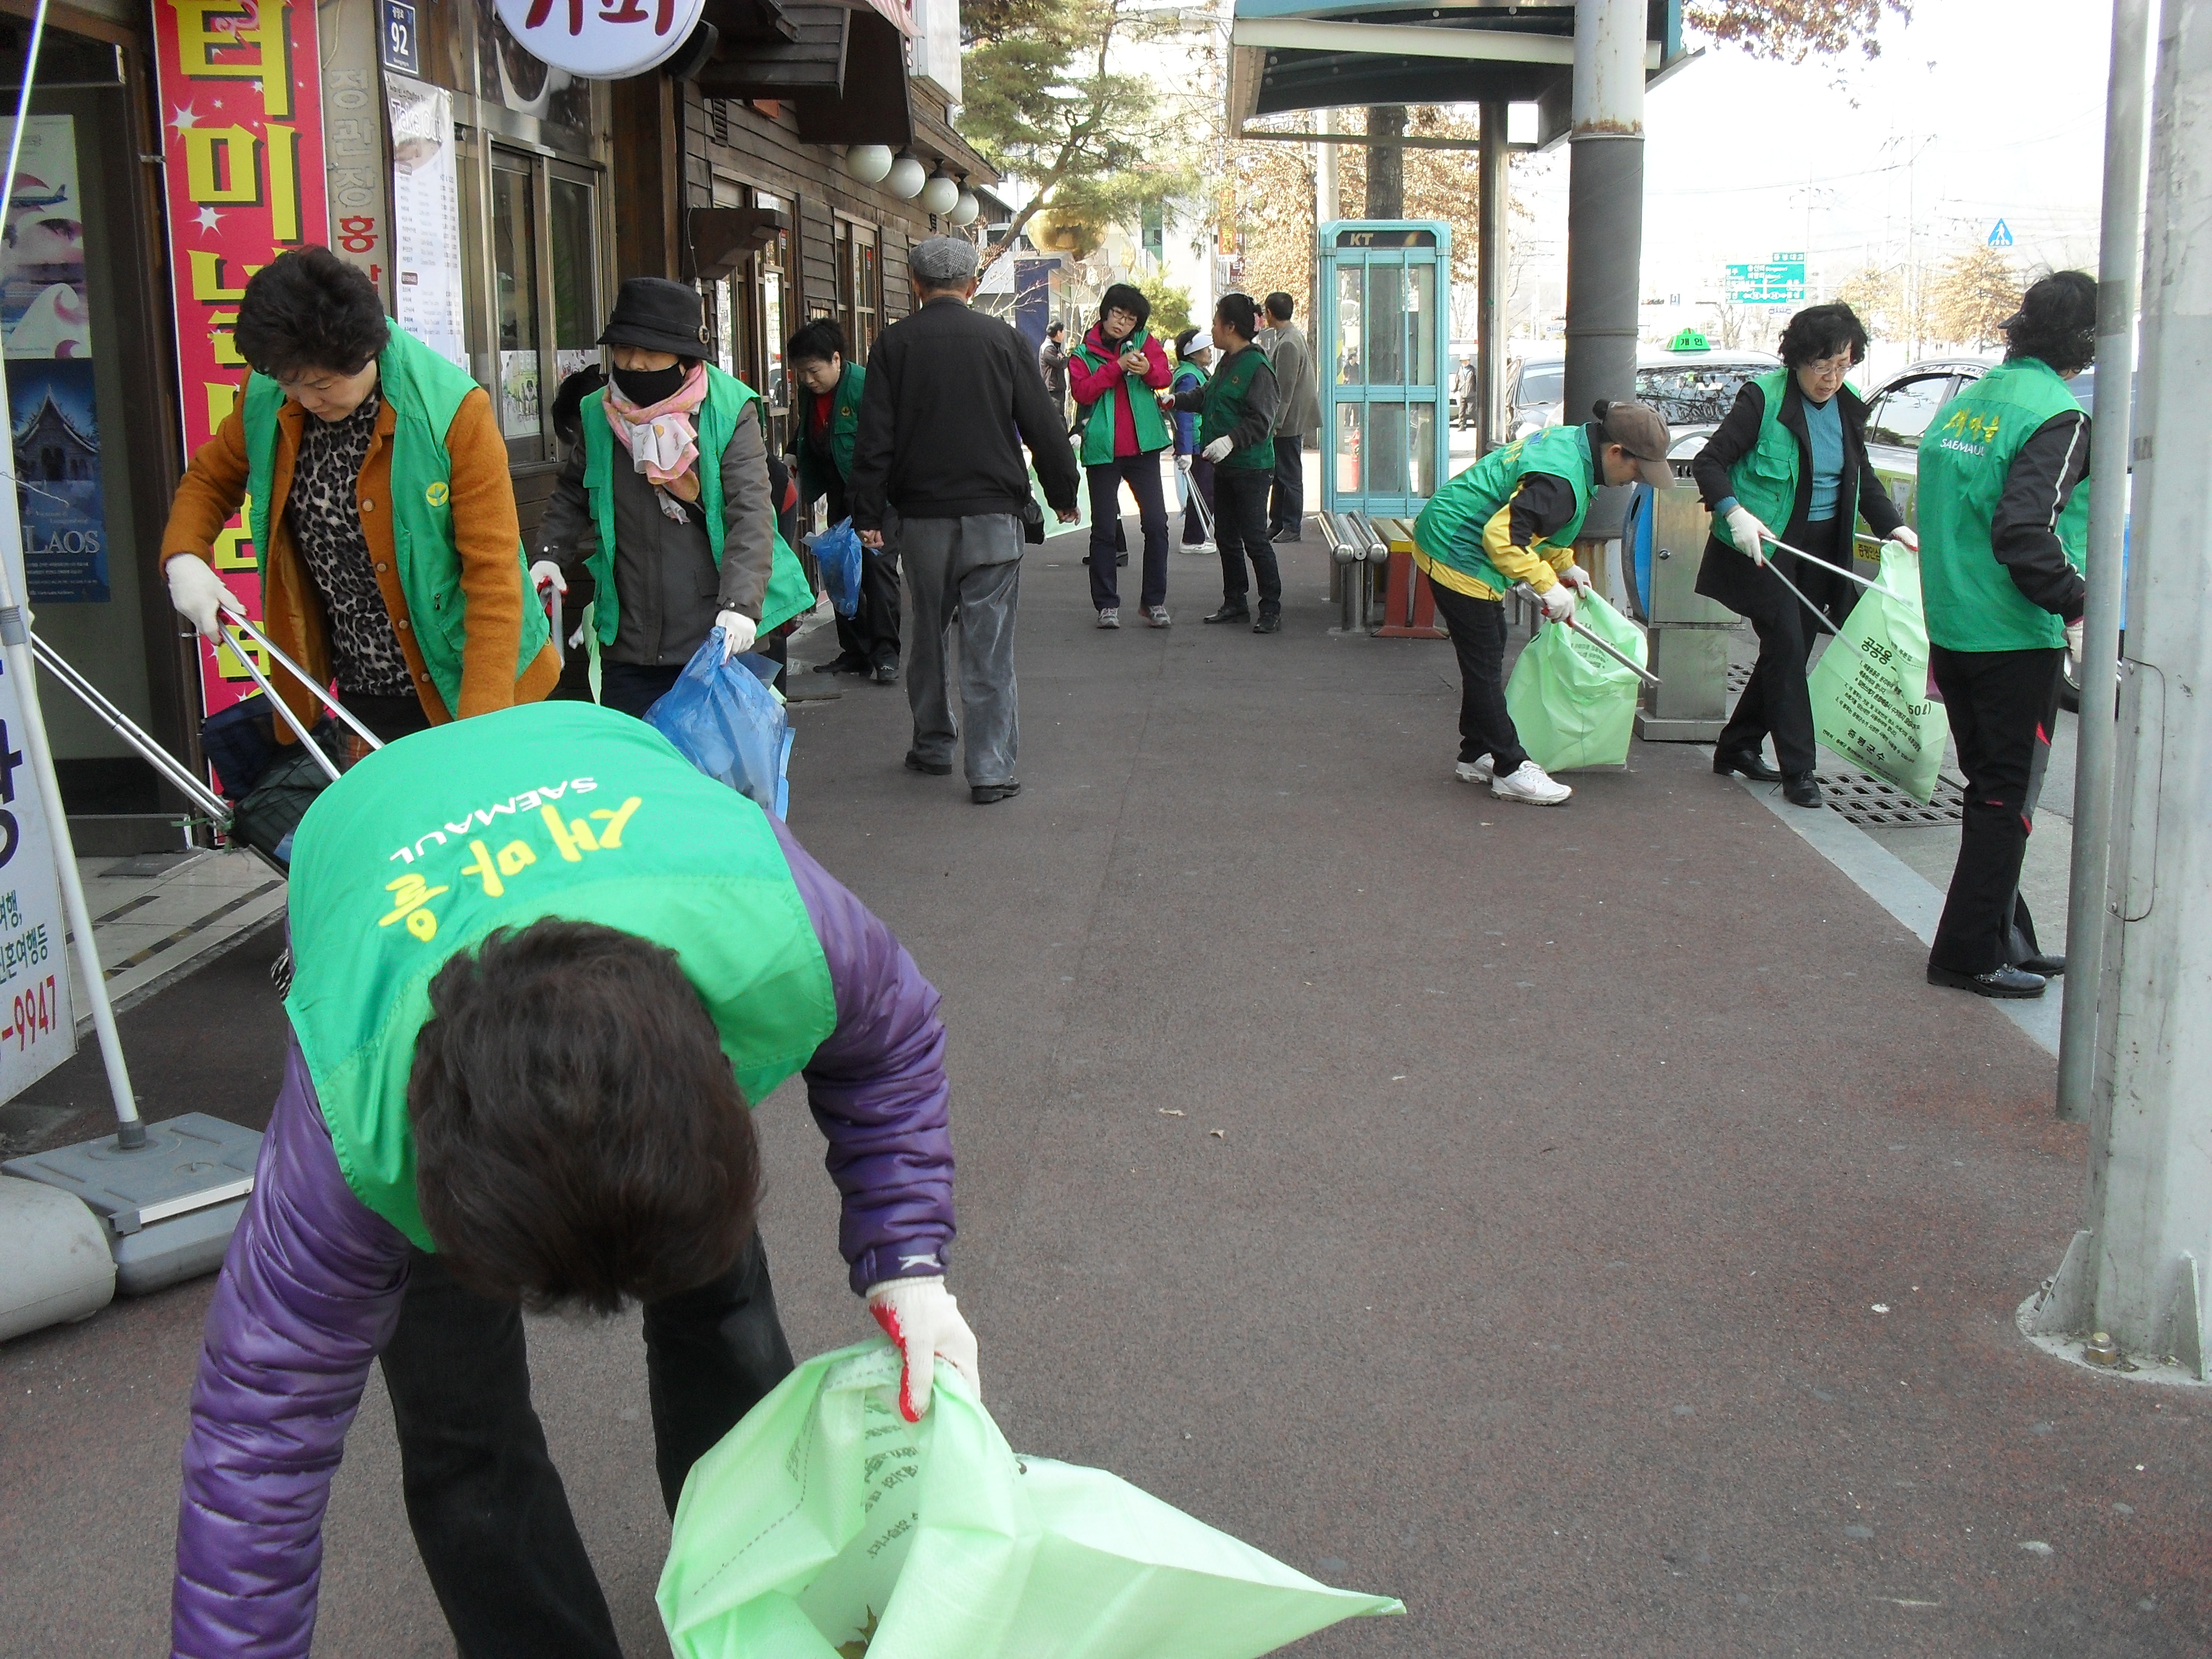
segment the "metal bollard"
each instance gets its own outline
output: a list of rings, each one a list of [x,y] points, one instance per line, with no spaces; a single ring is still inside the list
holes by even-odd
[[[1331,512],[1319,514],[1322,532],[1331,549],[1332,596],[1340,605],[1340,626],[1331,631],[1343,635],[1365,633],[1365,543],[1354,533],[1344,516]]]

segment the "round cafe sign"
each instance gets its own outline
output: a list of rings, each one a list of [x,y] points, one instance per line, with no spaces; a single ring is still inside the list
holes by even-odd
[[[498,15],[520,45],[544,62],[586,79],[614,79],[641,74],[660,64],[680,48],[700,20],[706,0],[495,0]]]

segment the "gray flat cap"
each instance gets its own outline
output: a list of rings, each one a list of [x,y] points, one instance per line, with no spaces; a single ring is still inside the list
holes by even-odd
[[[911,273],[926,283],[945,285],[963,283],[975,274],[979,262],[976,246],[965,238],[949,235],[930,237],[914,246],[908,257]]]

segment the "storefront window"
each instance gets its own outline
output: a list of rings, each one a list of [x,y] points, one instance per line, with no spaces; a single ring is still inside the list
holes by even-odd
[[[556,173],[549,179],[556,382],[598,360],[596,340],[603,325],[597,300],[597,263],[594,189],[588,181]]]
[[[838,295],[840,319],[855,360],[865,361],[878,331],[881,300],[877,229],[848,219],[837,220]]]
[[[495,149],[493,156],[491,231],[497,346],[496,392],[501,431],[510,441],[541,437],[537,221],[529,160]]]

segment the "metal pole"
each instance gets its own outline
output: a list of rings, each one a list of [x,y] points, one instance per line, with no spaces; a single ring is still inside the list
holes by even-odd
[[[2021,1312],[2022,1328],[2049,1339],[2104,1331],[2119,1353],[2154,1375],[2167,1355],[2199,1382],[2205,1379],[2203,1289],[2212,1255],[2212,836],[2205,823],[2212,792],[2212,710],[2196,690],[2212,682],[2212,615],[2202,600],[2212,562],[2212,507],[2202,483],[2212,471],[2212,424],[2200,392],[2212,371],[2212,294],[2200,276],[2212,253],[2212,224],[2203,213],[2202,185],[2212,164],[2212,0],[2166,0],[2162,9],[2148,181],[2140,425],[2129,577],[2128,675],[2119,718],[2112,887],[2120,901],[2110,1066],[2097,1068],[2084,1220],[2054,1282]],[[2106,399],[2125,405],[2126,383],[2104,388]]]
[[[2057,1115],[2067,1121],[2089,1121],[2099,1030],[2109,1026],[2107,874],[2116,744],[2114,665],[2118,657],[2135,367],[2135,327],[2142,241],[2151,0],[2115,0],[2108,94],[2099,297],[2098,382],[2106,393],[2097,403],[2092,463],[2087,603],[2079,713],[2072,860],[2066,941],[2069,989],[2063,1008],[2057,1090]]]
[[[37,783],[53,850],[66,919],[71,932],[118,1123],[118,1146],[127,1151],[145,1146],[146,1133],[137,1108],[95,942],[38,695],[36,670],[25,615],[15,588],[13,572],[22,565],[21,530],[11,459],[8,485],[0,491],[0,650],[6,672],[14,677],[24,720],[23,747]],[[0,204],[11,201],[47,12],[47,0],[38,0],[28,44],[4,173],[0,175]]]
[[[1316,145],[1316,173],[1315,221],[1316,234],[1322,225],[1340,217],[1340,198],[1338,169],[1338,145],[1325,142]],[[1335,109],[1320,111],[1319,131],[1325,136],[1337,131]],[[1314,295],[1314,309],[1318,310],[1319,295]]]
[[[1481,104],[1478,225],[1478,343],[1475,385],[1479,452],[1485,453],[1504,441],[1502,396],[1504,380],[1506,323],[1506,251],[1504,244],[1509,188],[1506,139],[1508,105],[1494,100]]]
[[[1581,0],[1575,9],[1571,118],[1564,419],[1570,423],[1589,420],[1595,400],[1632,397],[1636,365],[1643,207],[1646,9],[1644,0]],[[1618,535],[1627,491],[1606,490],[1585,526],[1585,535]]]

